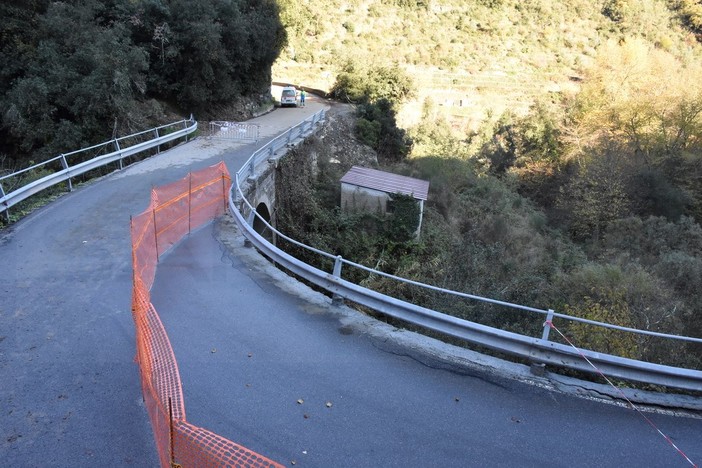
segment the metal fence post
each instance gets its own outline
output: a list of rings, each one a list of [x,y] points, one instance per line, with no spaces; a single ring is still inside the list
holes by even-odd
[[[554,315],[554,310],[550,309],[547,312],[546,319],[543,324],[542,338],[541,339],[548,342],[548,339],[551,327],[550,324],[552,322]],[[542,377],[546,374],[545,363],[532,363],[530,366],[531,373],[537,376]]]
[[[192,192],[192,171],[190,171],[189,174],[189,178],[188,199],[188,232],[190,235],[191,231],[191,214]]]
[[[154,131],[155,137],[156,139],[160,138],[159,131],[158,133],[158,128],[155,128]],[[161,144],[157,145],[157,154],[160,154],[160,145]]]
[[[341,272],[343,264],[343,259],[341,255],[337,255],[334,266],[333,271],[333,276],[337,278],[341,278]],[[332,304],[337,306],[343,304],[343,297],[337,294],[333,294],[332,299]]]
[[[118,139],[114,139],[114,141],[113,142],[117,152],[120,153],[119,162],[120,170],[123,170],[123,165],[121,153],[121,148],[119,144]]]
[[[156,260],[157,265],[159,261],[158,235],[158,233],[156,223],[156,209],[155,206],[152,210],[152,215],[154,231],[155,250]]]
[[[64,155],[65,154],[60,155],[63,168],[68,172],[69,167],[66,159]],[[69,192],[72,191],[72,181],[70,177],[70,175],[67,180],[68,184]]]
[[[5,201],[3,203],[5,207],[4,211],[5,211],[6,218],[9,225],[10,220],[9,209],[8,203]],[[6,195],[3,188],[1,182],[0,185],[0,196],[2,196],[4,198]]]
[[[168,397],[169,426],[169,452],[170,464],[171,468],[180,468],[183,466],[175,462],[175,451],[174,428],[173,416],[172,403],[172,398]]]
[[[222,191],[224,207],[224,212],[226,212],[227,208],[227,196],[226,177],[224,171],[221,172],[222,186]]]
[[[551,328],[550,323],[552,322],[554,314],[554,310],[550,309],[547,312],[547,314],[546,319],[543,326],[542,339],[542,340],[547,341],[548,341],[550,330]]]

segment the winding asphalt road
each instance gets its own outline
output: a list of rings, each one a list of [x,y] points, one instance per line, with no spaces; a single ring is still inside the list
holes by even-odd
[[[329,467],[496,466],[690,466],[638,413],[625,408],[583,399],[504,377],[468,364],[469,359],[443,359],[459,351],[425,338],[389,327],[343,307],[331,307],[328,299],[291,280],[247,247],[227,217],[196,231],[162,258],[151,297],[167,328],[180,368],[188,420],[289,466]],[[0,371],[0,457],[5,467],[158,466],[153,438],[141,397],[138,370],[134,362],[134,329],[130,311],[131,275],[129,216],[140,213],[148,204],[150,187],[177,180],[191,171],[224,160],[233,173],[257,146],[198,139],[85,186],[30,215],[1,234]],[[702,460],[702,419],[660,414],[646,415],[695,462]],[[323,104],[308,100],[307,108],[278,110],[259,119],[264,141],[316,111]]]

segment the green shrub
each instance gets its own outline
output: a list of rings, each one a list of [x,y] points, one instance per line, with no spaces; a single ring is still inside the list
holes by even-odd
[[[392,194],[390,198],[388,210],[389,214],[387,222],[387,236],[398,242],[406,242],[414,239],[416,231],[419,226],[420,212],[419,203],[410,195]]]
[[[678,334],[683,328],[684,303],[678,299],[670,288],[661,280],[636,263],[629,263],[624,266],[611,263],[588,263],[566,275],[559,281],[559,289],[565,294],[563,309],[570,315],[627,327],[666,333]],[[680,363],[680,358],[675,356],[676,350],[668,342],[627,332],[608,330],[591,325],[571,323],[564,327],[574,336],[577,346],[592,350],[659,362]]]
[[[383,99],[398,104],[413,96],[415,91],[413,81],[409,76],[398,67],[381,66],[367,67],[360,67],[352,63],[347,65],[337,77],[331,91],[332,96],[342,101],[357,103],[371,103]]]
[[[404,159],[411,150],[412,142],[407,135],[405,130],[398,127],[396,122],[395,113],[392,104],[388,100],[383,98],[371,103],[366,103],[358,106],[357,111],[357,115],[359,119],[367,122],[362,124],[361,129],[368,138],[366,141],[373,141],[376,143],[370,146],[377,151],[379,157],[386,161],[398,161]]]
[[[381,126],[380,122],[376,120],[370,121],[362,117],[357,119],[356,124],[356,133],[360,140],[369,146],[377,149],[380,138]]]

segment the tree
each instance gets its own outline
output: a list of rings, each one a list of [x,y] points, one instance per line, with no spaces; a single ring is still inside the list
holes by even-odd
[[[654,48],[644,41],[637,39],[628,39],[620,43],[609,42],[602,47],[593,66],[589,71],[582,89],[570,108],[569,143],[569,155],[577,157],[582,157],[589,147],[598,146],[602,141],[615,139],[630,146],[632,150],[642,153],[652,162],[668,155],[693,148],[699,149],[702,132],[702,83],[698,78],[702,72],[701,66],[682,62],[666,52]]]
[[[702,42],[702,4],[697,0],[671,0],[669,3],[678,11],[684,22],[697,36],[698,40]]]
[[[144,76],[148,66],[144,52],[133,47],[128,30],[118,23],[102,25],[96,5],[90,2],[79,5],[57,2],[50,4],[46,13],[38,17],[37,30],[37,47],[22,74],[15,79],[5,98],[6,111],[3,116],[4,128],[24,152],[46,157],[106,139],[112,131],[129,126],[135,102],[143,97],[146,89]],[[81,25],[69,28],[65,25]]]
[[[199,0],[174,0],[164,3],[151,0],[132,4],[123,13],[130,21],[133,36],[136,44],[149,52],[150,73],[148,83],[150,92],[176,105],[184,111],[208,115],[212,110],[231,102],[235,97],[266,92],[270,82],[270,68],[286,41],[285,31],[280,21],[278,5],[272,0],[256,1],[239,1],[217,0],[210,2]]]
[[[363,138],[365,142],[377,151],[379,157],[389,161],[398,161],[404,159],[411,150],[412,142],[405,130],[398,127],[396,121],[396,115],[393,105],[389,100],[383,98],[371,103],[361,104],[357,109],[358,120],[356,128],[357,134]]]
[[[585,168],[589,159],[608,152],[608,148],[616,147],[618,153],[628,159],[628,190],[634,201],[632,207],[639,215],[662,214],[674,218],[684,214],[702,215],[702,188],[698,181],[702,166],[702,82],[698,79],[702,72],[700,65],[684,62],[637,39],[628,39],[620,43],[611,42],[602,47],[595,64],[590,70],[580,93],[570,107],[567,122],[561,133],[565,146],[565,158]],[[641,181],[645,178],[654,183],[641,191]]]
[[[336,81],[332,88],[331,93],[334,97],[342,101],[347,101],[360,104],[369,103],[385,100],[395,104],[399,104],[414,96],[415,90],[413,80],[398,67],[380,66],[365,67],[350,63],[345,66],[343,71],[337,76]]]
[[[676,298],[671,289],[636,262],[625,265],[604,262],[585,264],[562,276],[558,283],[558,289],[562,292],[563,310],[569,315],[630,328],[677,334],[682,330],[681,314],[683,302]],[[613,330],[571,321],[565,328],[572,337],[575,345],[584,348],[639,359],[653,359],[669,363],[685,361],[676,355],[678,350],[659,340],[627,332]]]
[[[580,168],[580,172],[562,189],[558,203],[570,215],[569,229],[574,238],[580,240],[590,240],[597,245],[601,235],[610,223],[629,214],[629,208],[630,202],[626,187],[626,183],[622,161],[618,155],[617,150],[613,149],[603,154],[594,156],[584,165]]]
[[[200,116],[216,112],[242,96],[252,96],[258,101],[264,100],[270,85],[270,68],[285,41],[285,33],[279,20],[277,4],[272,0],[145,0],[65,1],[31,0],[27,2],[8,1],[0,4],[3,20],[0,30],[0,104],[3,110],[0,131],[0,149],[20,159],[40,159],[100,142],[119,134],[132,133],[164,120],[164,103],[186,115],[200,112]]]
[[[0,108],[4,109],[0,119],[0,153],[9,153],[11,166],[15,163],[15,148],[19,142],[17,138],[10,134],[5,115],[10,105],[7,94],[13,86],[14,81],[24,76],[27,64],[33,62],[39,40],[38,35],[38,26],[39,16],[47,10],[48,0],[25,1],[27,2],[11,1],[0,2],[0,16],[2,20],[0,24]]]

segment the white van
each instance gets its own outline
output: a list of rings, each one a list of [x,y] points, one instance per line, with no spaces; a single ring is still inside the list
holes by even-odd
[[[289,106],[298,107],[298,94],[297,89],[293,86],[288,86],[283,88],[281,95],[280,103],[281,107]]]

